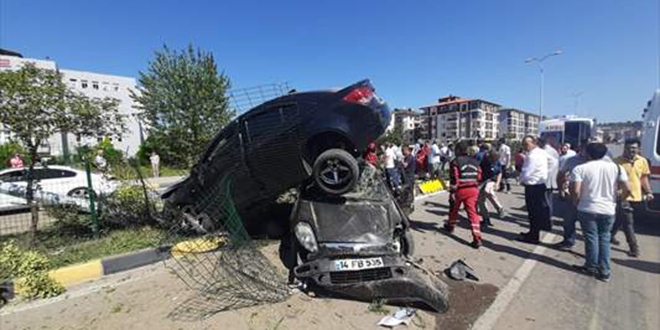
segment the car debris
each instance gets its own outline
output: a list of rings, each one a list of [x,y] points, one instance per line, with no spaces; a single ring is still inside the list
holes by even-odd
[[[460,259],[452,263],[450,267],[445,270],[445,272],[449,278],[459,281],[462,281],[466,279],[470,279],[476,281],[480,281],[476,274],[475,270],[465,263],[463,260]]]
[[[407,216],[401,210],[390,193],[377,170],[370,165],[364,165],[360,179],[361,183],[352,191],[343,195],[329,196],[320,192],[314,185],[302,187],[291,217],[291,234],[289,238],[295,262],[291,269],[294,277],[302,283],[301,288],[311,291],[318,290],[329,294],[365,301],[380,299],[393,304],[415,304],[439,312],[447,311],[447,286],[438,278],[412,262],[414,246]]]
[[[412,320],[412,319],[416,313],[416,310],[412,308],[405,308],[401,307],[403,308],[398,308],[394,314],[383,317],[376,325],[391,328],[403,324],[407,326]]]

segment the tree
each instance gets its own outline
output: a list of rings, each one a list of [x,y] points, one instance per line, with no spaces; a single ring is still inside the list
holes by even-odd
[[[395,125],[393,129],[392,130],[387,132],[383,135],[377,139],[376,143],[379,145],[385,144],[385,143],[389,142],[399,146],[403,143],[404,137],[403,127],[400,125]]]
[[[36,231],[38,224],[38,211],[34,202],[35,179],[32,172],[36,163],[30,160],[38,159],[37,155],[38,147],[52,135],[59,132],[73,133],[77,138],[89,137],[94,138],[102,136],[120,136],[126,130],[125,116],[119,113],[118,107],[119,101],[111,98],[100,99],[96,98],[89,98],[84,95],[68,89],[62,80],[62,75],[58,71],[41,69],[37,68],[34,64],[29,63],[18,70],[0,72],[0,122],[11,130],[14,138],[22,144],[28,154],[26,158],[28,167],[27,176],[26,198],[32,210],[32,230]]]
[[[189,167],[193,165],[211,139],[230,121],[234,114],[229,108],[226,93],[230,85],[229,78],[222,73],[219,73],[213,56],[209,53],[194,49],[190,44],[187,49],[180,51],[172,50],[165,46],[160,50],[155,52],[155,59],[149,63],[149,67],[146,72],[140,72],[139,81],[139,92],[131,92],[131,96],[139,105],[140,117],[146,124],[146,130],[149,136],[150,145],[154,146],[164,163],[169,165]]]

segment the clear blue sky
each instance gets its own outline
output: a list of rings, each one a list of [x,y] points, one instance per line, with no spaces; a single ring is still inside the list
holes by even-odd
[[[546,61],[546,114],[572,114],[574,107],[573,93],[582,92],[579,111],[605,121],[639,119],[641,110],[658,85],[658,0],[448,1],[147,1],[54,1],[0,0],[0,47],[19,51],[28,57],[43,58],[47,56],[57,61],[61,68],[95,71],[112,74],[135,76],[146,67],[155,50],[164,45],[180,49],[190,43],[214,53],[218,66],[230,76],[235,87],[247,87],[264,83],[287,81],[300,90],[344,86],[365,77],[372,79],[380,95],[394,107],[417,107],[433,103],[437,98],[449,94],[487,99],[501,104],[536,111],[538,106],[539,77],[537,68],[523,63],[525,58],[561,49],[565,54]]]

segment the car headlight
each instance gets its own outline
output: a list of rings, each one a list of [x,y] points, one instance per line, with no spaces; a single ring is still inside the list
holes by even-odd
[[[311,227],[307,222],[301,222],[296,225],[294,230],[296,237],[299,242],[304,248],[310,252],[315,253],[318,251],[318,247],[316,239],[313,231]]]

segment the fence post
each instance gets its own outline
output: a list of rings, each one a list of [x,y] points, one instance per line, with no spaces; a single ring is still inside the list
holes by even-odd
[[[99,237],[99,228],[98,217],[96,212],[95,203],[95,192],[92,185],[91,172],[91,168],[89,159],[87,158],[85,162],[86,166],[87,186],[89,198],[89,207],[90,215],[92,222],[92,228],[95,239]]]

